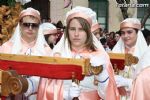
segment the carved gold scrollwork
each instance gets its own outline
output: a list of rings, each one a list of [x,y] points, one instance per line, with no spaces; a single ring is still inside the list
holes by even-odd
[[[135,56],[134,56],[131,54],[125,54],[125,64],[126,66],[130,66],[138,63],[139,59]]]
[[[11,94],[15,95],[20,94],[26,92],[28,87],[28,83],[26,79],[20,76],[14,71],[3,71],[2,76],[2,86],[1,84],[2,91],[1,95],[4,96],[9,96]]]
[[[87,75],[87,76],[92,74],[93,75],[97,75],[102,72],[103,68],[103,66],[102,65],[98,66],[91,66],[91,64],[90,63],[86,64],[85,71],[85,73],[83,74]]]
[[[90,66],[90,69],[89,69],[92,74],[97,75],[102,72],[103,68],[101,64],[100,66]]]
[[[8,80],[8,84],[7,82],[8,88],[9,88],[11,93],[15,95],[22,93],[24,93],[27,89],[28,88],[26,84],[28,84],[25,82],[27,82],[24,78],[18,77],[10,77]]]

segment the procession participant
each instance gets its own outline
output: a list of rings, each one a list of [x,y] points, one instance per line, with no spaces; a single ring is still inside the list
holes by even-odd
[[[133,54],[131,55],[136,56],[139,60],[147,48],[148,47],[143,35],[141,31],[141,25],[140,21],[136,18],[126,18],[128,19],[123,20],[120,25],[120,30],[121,36],[119,40],[115,46],[114,47],[112,51],[114,53]],[[124,88],[119,88],[120,90],[120,94],[124,96],[121,98],[124,100],[123,98],[128,99],[129,99],[130,94],[132,85],[132,79],[135,72],[136,66],[137,65],[132,65],[130,66],[125,66],[124,70],[120,70],[118,75],[115,76],[115,79],[118,87],[122,87]],[[122,89],[125,89],[125,92],[121,92]]]
[[[0,53],[14,54],[25,55],[45,56],[50,56],[51,49],[49,47],[44,38],[44,36],[41,29],[39,29],[39,26],[41,22],[40,15],[39,11],[36,10],[32,8],[28,8],[22,11],[21,12],[19,16],[19,21],[14,33],[13,32],[13,36],[10,39],[10,40],[5,43],[1,46],[0,47]],[[36,95],[31,95],[37,92],[39,81],[39,77],[35,76],[29,76],[29,78],[27,78],[28,82],[28,91],[24,94],[30,98],[27,99],[32,100],[36,100]],[[24,97],[20,97],[16,96],[19,98],[15,98],[20,100],[24,99]]]
[[[79,86],[75,83],[74,82],[73,84],[71,80],[58,80],[43,78],[41,81],[39,88],[38,96],[38,100],[61,100],[65,99],[66,100],[70,100],[74,98],[74,97],[78,97],[79,99],[80,100],[100,100],[100,98],[107,100],[118,100],[119,98],[119,94],[115,83],[113,70],[110,61],[109,57],[100,43],[95,36],[91,32],[91,27],[94,19],[95,20],[96,20],[96,16],[94,12],[89,8],[83,7],[76,7],[69,11],[66,15],[66,22],[67,26],[66,27],[66,31],[59,42],[57,44],[54,48],[53,51],[52,55],[54,56],[58,56],[64,58],[73,58],[77,59],[88,58],[90,59],[91,66],[98,67],[98,66],[102,68],[102,72],[98,75],[93,75],[93,73],[89,73],[89,76],[85,76],[85,78],[81,81],[80,82]],[[98,85],[93,84],[97,81]]]
[[[53,24],[46,22],[48,23],[43,23],[40,25],[43,31],[43,32],[45,39],[50,47],[52,50],[53,48],[56,44],[58,36],[56,35],[58,35],[57,30],[57,29]]]
[[[149,80],[150,72],[150,60],[149,62],[150,55],[150,51],[149,53],[150,49],[150,45],[147,50],[141,58],[138,64],[137,63],[137,68],[135,72],[136,72],[135,75],[133,83],[133,87],[131,91],[131,100],[149,100],[150,98],[149,94],[150,86],[149,87],[150,79]]]

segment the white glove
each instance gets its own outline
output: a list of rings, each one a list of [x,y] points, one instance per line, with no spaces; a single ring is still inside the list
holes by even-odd
[[[74,82],[73,81],[72,85],[69,90],[69,97],[71,100],[75,97],[79,97],[79,96],[81,92],[81,88]]]
[[[115,75],[115,80],[118,88],[119,87],[129,87],[127,88],[131,89],[132,83],[132,79],[126,78],[123,77],[119,75]]]
[[[104,65],[106,62],[106,57],[103,55],[91,55],[90,58],[90,62],[92,66],[97,66]]]

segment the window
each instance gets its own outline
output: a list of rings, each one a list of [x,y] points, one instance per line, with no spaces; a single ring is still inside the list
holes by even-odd
[[[33,8],[38,10],[39,11],[40,11],[42,22],[44,20],[48,20],[50,17],[50,1],[48,0],[31,0],[31,2],[27,3],[25,6],[25,8],[29,7],[33,7]]]
[[[89,8],[90,8],[96,12],[97,14],[97,19],[101,26],[104,28],[108,29],[108,24],[107,26],[108,18],[108,1],[106,0],[89,0]]]

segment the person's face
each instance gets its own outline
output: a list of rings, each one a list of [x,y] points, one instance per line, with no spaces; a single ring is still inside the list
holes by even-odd
[[[53,34],[50,34],[48,38],[48,44],[53,43],[51,44],[56,44],[57,38],[58,38],[57,33]]]
[[[135,45],[136,44],[137,36],[136,30],[132,28],[125,28],[121,30],[121,37],[124,42],[125,45],[129,47],[131,47]]]
[[[115,34],[115,39],[117,42],[120,38],[120,35],[119,34]]]
[[[115,37],[114,36],[114,32],[111,32],[109,36],[111,38]]]
[[[99,41],[100,39],[100,29],[96,29],[93,33],[96,37]]]
[[[29,16],[25,16],[24,18],[23,16],[22,22],[20,24],[21,28],[22,38],[29,40],[33,40],[37,37],[39,26],[39,22],[40,24],[39,20],[33,17]]]
[[[106,39],[108,40],[110,38],[109,34],[106,34]]]
[[[71,19],[70,25],[68,30],[69,34],[69,38],[71,42],[71,47],[75,47],[79,48],[80,47],[84,47],[85,45],[86,40],[87,38],[87,34],[86,33],[77,19],[73,19],[72,21]]]

